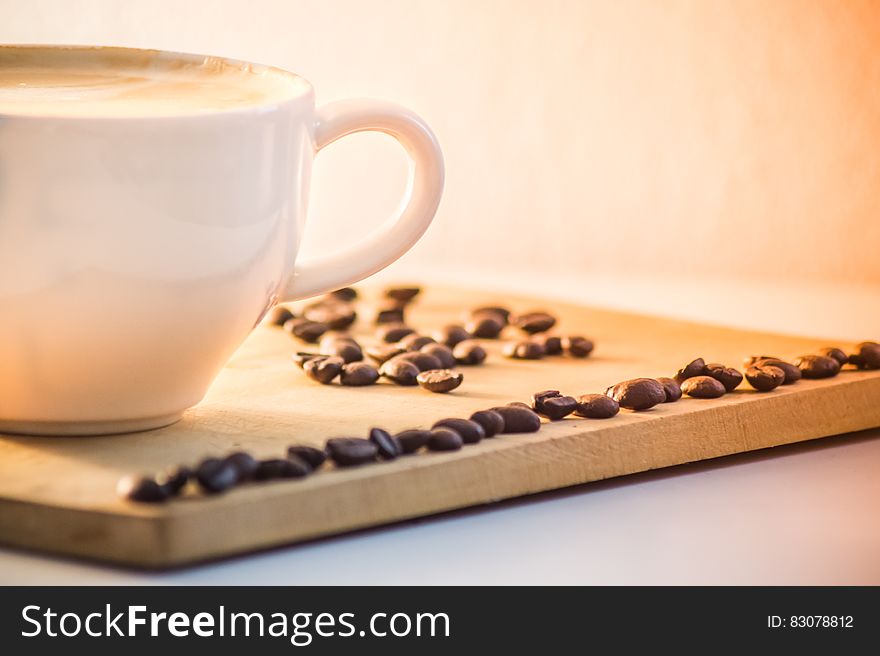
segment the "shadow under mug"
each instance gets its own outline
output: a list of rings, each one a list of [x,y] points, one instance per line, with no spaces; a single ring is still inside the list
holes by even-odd
[[[418,240],[431,222],[439,202],[444,180],[443,157],[433,133],[417,115],[397,105],[369,100],[338,101],[316,110],[312,86],[305,79],[282,70],[217,58],[135,49],[46,46],[0,46],[0,67],[15,65],[16,55],[45,56],[49,63],[71,55],[98,65],[105,59],[181,63],[191,67],[216,62],[282,78],[286,85],[283,97],[265,103],[194,112],[131,115],[39,114],[0,110],[0,431],[51,435],[106,434],[151,429],[172,423],[199,401],[230,356],[274,304],[312,296],[361,280],[396,260]],[[381,131],[397,139],[411,158],[408,193],[400,211],[366,238],[337,252],[306,260],[296,258],[305,222],[311,166],[315,153],[342,136],[361,131]]]

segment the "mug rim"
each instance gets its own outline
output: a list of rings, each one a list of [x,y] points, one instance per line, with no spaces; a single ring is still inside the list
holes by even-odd
[[[46,50],[60,51],[69,50],[81,52],[89,51],[128,54],[138,53],[162,60],[182,60],[196,64],[211,60],[245,70],[249,76],[259,72],[266,72],[286,78],[291,84],[281,98],[237,106],[211,108],[155,114],[148,113],[112,114],[59,114],[32,112],[18,113],[0,110],[0,119],[26,119],[72,121],[107,121],[178,120],[188,118],[204,119],[213,116],[228,116],[270,112],[315,94],[310,82],[302,76],[282,68],[241,59],[170,50],[108,45],[37,43],[0,43],[0,55],[3,51]]]

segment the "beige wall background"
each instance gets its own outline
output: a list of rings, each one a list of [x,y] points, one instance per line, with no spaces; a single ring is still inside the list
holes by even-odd
[[[303,74],[315,84],[319,102],[359,95],[400,101],[422,114],[437,132],[447,157],[448,189],[434,225],[419,245],[383,275],[399,279],[465,281],[724,323],[860,338],[880,338],[880,3],[868,1],[746,0],[585,1],[571,0],[153,0],[142,2],[103,0],[0,0],[0,41],[90,43],[152,47],[217,54],[275,64]],[[395,207],[404,186],[405,160],[394,144],[382,136],[358,135],[335,145],[318,159],[307,248],[332,248],[338,236],[365,233]]]

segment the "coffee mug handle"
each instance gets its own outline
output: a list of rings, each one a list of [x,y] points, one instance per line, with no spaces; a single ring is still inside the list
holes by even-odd
[[[394,137],[406,149],[411,161],[407,196],[401,210],[358,243],[331,254],[297,261],[280,301],[290,301],[308,297],[339,288],[363,279],[391,264],[415,244],[430,224],[438,207],[444,183],[444,164],[439,144],[430,129],[422,119],[410,110],[391,103],[369,100],[348,100],[331,103],[317,110],[315,141],[317,151],[344,136],[361,131],[379,131]]]

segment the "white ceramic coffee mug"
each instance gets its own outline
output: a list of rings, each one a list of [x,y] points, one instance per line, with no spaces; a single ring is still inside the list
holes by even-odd
[[[115,115],[54,111],[43,114],[0,107],[0,431],[42,434],[103,434],[148,429],[175,422],[186,409],[198,403],[228,358],[275,303],[312,296],[359,280],[385,267],[409,249],[426,230],[437,208],[444,180],[442,155],[432,132],[418,116],[397,105],[367,100],[336,102],[316,110],[312,86],[303,78],[280,70],[215,58],[150,51],[60,47],[49,51],[51,61],[62,51],[81,58],[128,57],[193,66],[220,62],[256,74],[277,74],[284,93],[269,102],[204,111],[129,111]],[[334,253],[307,260],[297,259],[306,213],[310,173],[315,153],[340,137],[359,131],[382,131],[399,140],[411,159],[410,185],[401,211],[367,238]]]

